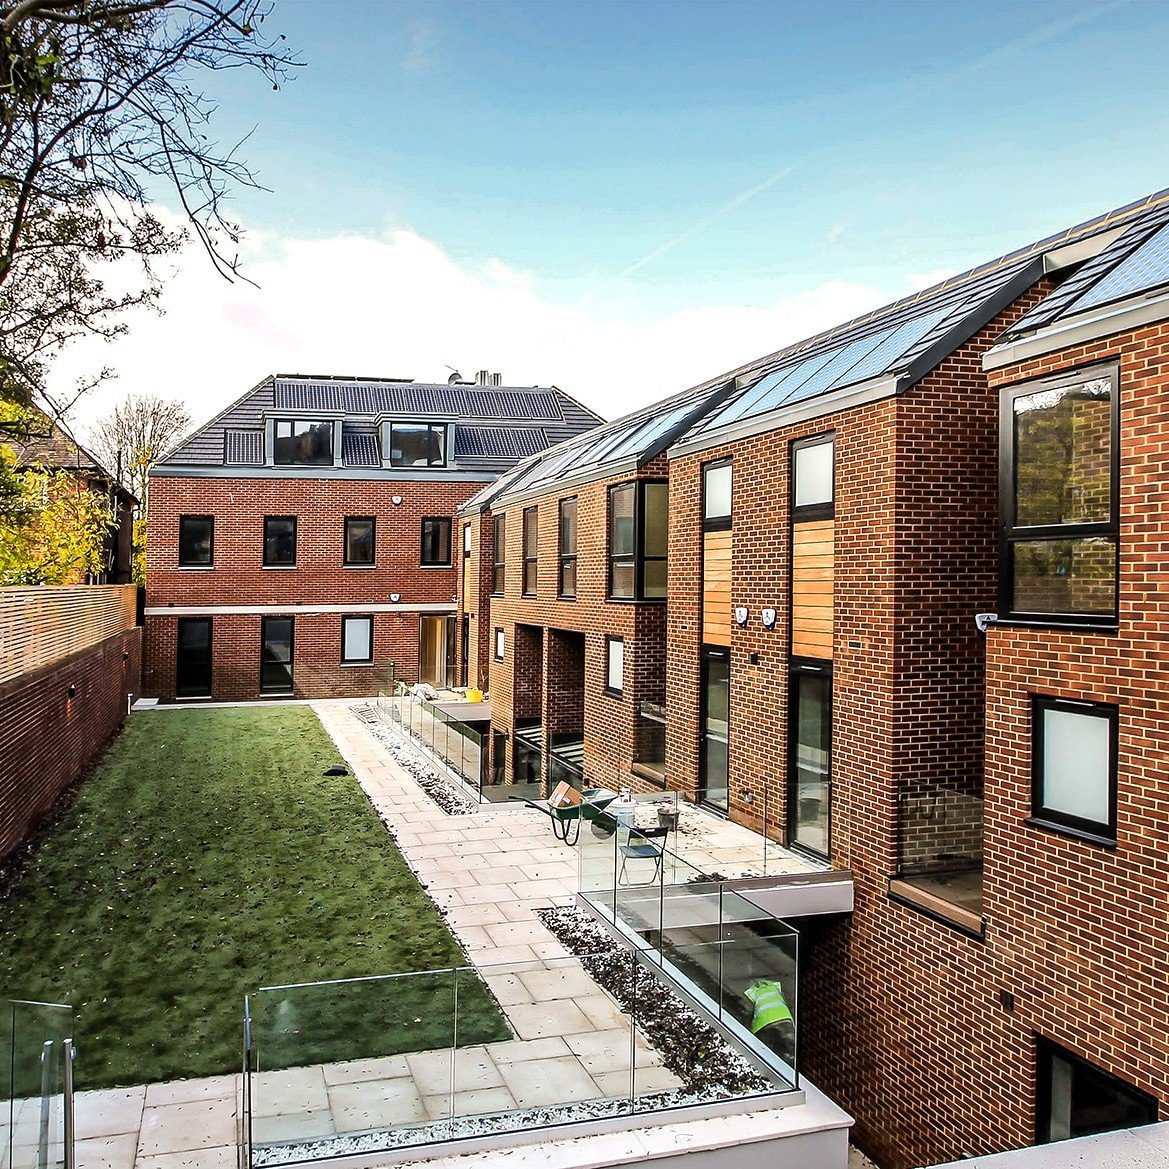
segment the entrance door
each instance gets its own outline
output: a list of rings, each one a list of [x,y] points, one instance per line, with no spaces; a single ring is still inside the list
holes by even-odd
[[[293,689],[294,649],[293,617],[267,617],[262,619],[261,675],[260,693],[291,693]]]
[[[448,685],[448,665],[454,662],[454,639],[455,619],[447,616],[422,616],[420,626],[419,665],[419,680],[440,689]]]
[[[729,650],[724,649],[704,648],[702,658],[701,683],[700,795],[702,802],[719,811],[726,812],[728,807]]]
[[[830,838],[831,743],[831,695],[832,679],[830,667],[793,665],[791,669],[790,744],[788,799],[789,842],[824,857],[828,857]]]
[[[181,697],[210,697],[212,692],[211,618],[179,618],[178,623],[176,666],[176,696]]]

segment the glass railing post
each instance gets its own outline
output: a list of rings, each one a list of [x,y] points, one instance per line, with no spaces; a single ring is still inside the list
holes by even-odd
[[[62,1051],[63,1061],[63,1111],[64,1169],[74,1169],[75,1164],[74,1086],[73,1081],[73,1062],[75,1054],[74,1044],[72,1038],[66,1038],[63,1043]]]
[[[452,970],[452,998],[451,1047],[448,1122],[454,1127],[455,1115],[456,1063],[457,1059],[458,1037],[458,1010],[459,968],[455,966]]]

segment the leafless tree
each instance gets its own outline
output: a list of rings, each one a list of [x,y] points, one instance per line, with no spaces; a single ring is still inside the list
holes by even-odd
[[[0,0],[0,402],[33,403],[59,414],[76,399],[52,400],[44,384],[51,360],[68,342],[86,335],[114,336],[125,331],[125,310],[157,301],[161,282],[151,263],[180,245],[184,232],[168,230],[149,206],[169,188],[217,270],[230,280],[238,275],[238,228],[225,217],[225,199],[232,187],[258,185],[236,148],[221,148],[210,135],[215,105],[199,88],[205,70],[251,68],[277,89],[297,64],[279,36],[263,31],[271,0]],[[102,266],[115,260],[137,265],[130,280],[118,275],[118,291],[109,291],[101,276]],[[103,369],[75,389],[78,394],[109,375]]]
[[[191,417],[184,405],[154,395],[142,394],[128,397],[116,405],[111,415],[99,422],[95,428],[92,443],[94,452],[109,471],[119,476],[126,487],[139,499],[143,512],[147,506],[149,469],[179,441],[191,424]]]

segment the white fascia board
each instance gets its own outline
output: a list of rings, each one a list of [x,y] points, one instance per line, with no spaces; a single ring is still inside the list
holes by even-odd
[[[1087,314],[1043,328],[1030,336],[996,346],[983,355],[983,370],[989,371],[1135,329],[1169,319],[1169,292],[1162,290],[1150,296],[1132,299],[1107,306],[1095,313]]]
[[[776,430],[802,422],[896,395],[902,387],[900,377],[883,375],[838,390],[768,412],[677,443],[668,452],[669,458],[684,456]]]
[[[310,605],[281,603],[277,604],[237,605],[201,605],[149,606],[143,611],[147,617],[225,615],[262,615],[274,613],[290,616],[301,614],[363,614],[404,612],[409,613],[455,613],[458,607],[453,603],[376,603],[330,604]]]

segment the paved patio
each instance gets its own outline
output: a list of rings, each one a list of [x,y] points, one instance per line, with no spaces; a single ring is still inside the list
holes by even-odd
[[[253,1138],[258,1141],[302,1139],[440,1119],[509,1109],[628,1094],[633,1064],[637,1094],[678,1086],[648,1042],[632,1035],[630,1021],[534,916],[534,909],[572,901],[578,880],[575,853],[552,837],[546,818],[527,808],[485,805],[470,816],[450,817],[429,799],[388,748],[352,712],[352,702],[314,702],[318,716],[503,1010],[516,1036],[515,1040],[457,1049],[453,1068],[449,1049],[260,1074],[255,1080]],[[236,1163],[242,1077],[228,1076],[78,1094],[76,1108],[78,1169],[228,1169]],[[10,1169],[25,1169],[19,1153]]]

